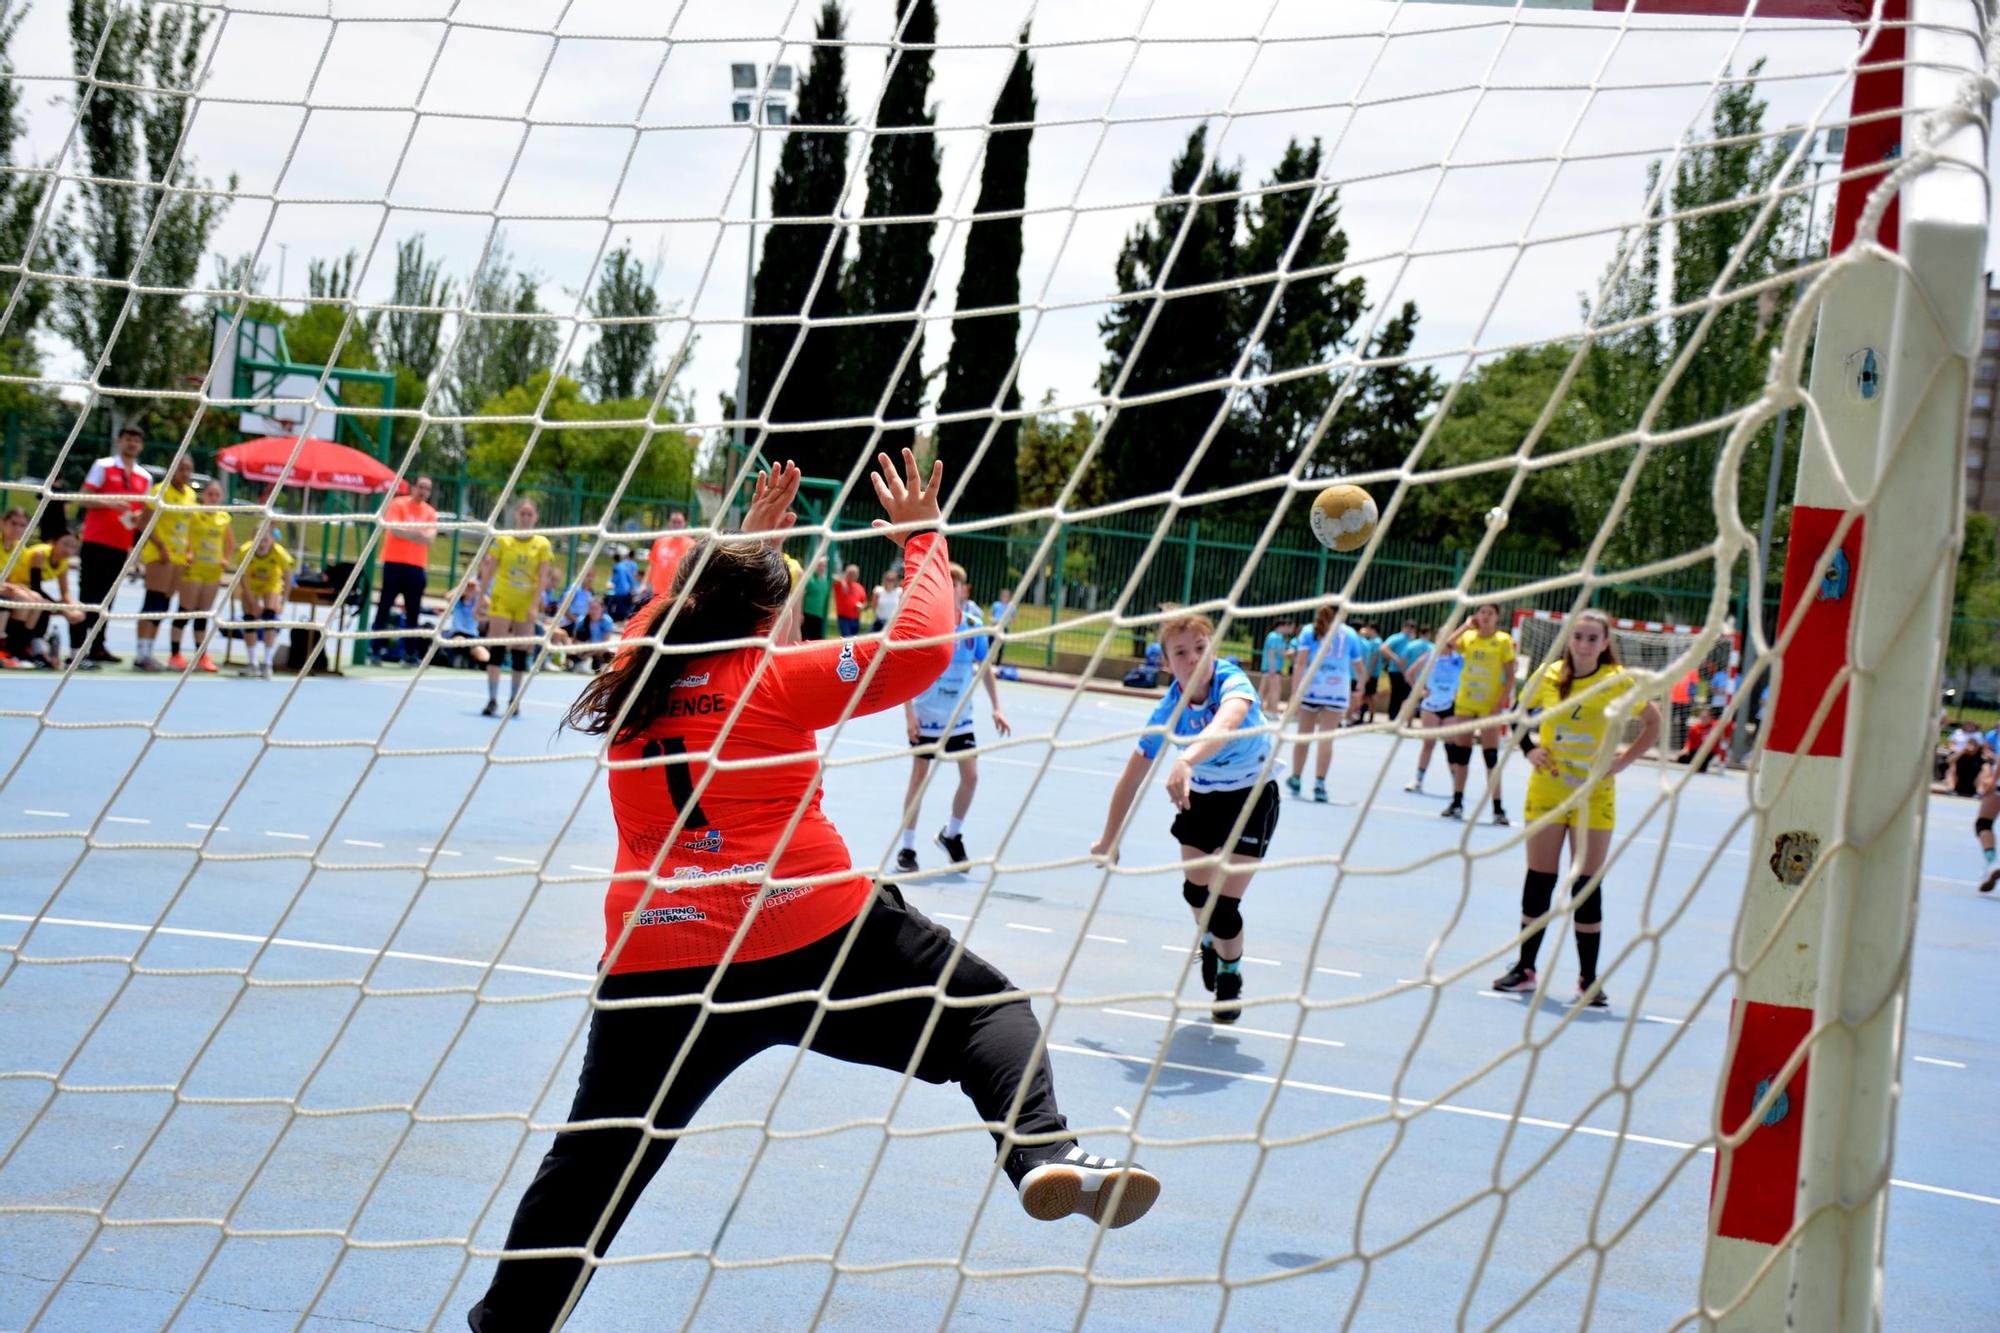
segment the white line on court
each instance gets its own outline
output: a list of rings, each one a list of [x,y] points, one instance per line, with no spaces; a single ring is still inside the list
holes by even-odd
[[[1359,972],[1338,968],[1317,966],[1313,970],[1318,973],[1356,979],[1362,978],[1363,974]]]
[[[1094,941],[1122,945],[1128,944],[1130,940],[1120,937],[1086,933],[1085,938]]]
[[[148,825],[152,822],[148,818],[107,815],[103,817],[105,822],[132,825]]]
[[[1641,1021],[1674,1026],[1684,1026],[1687,1020],[1671,1018],[1659,1015],[1641,1015]]]
[[[568,869],[577,873],[608,876],[617,873],[612,869],[579,864],[570,864]]]
[[[1572,1131],[1581,1136],[1617,1140],[1713,1156],[1714,1149],[1672,1139],[1526,1116],[1515,1117],[1507,1113],[1445,1103],[1433,1103],[1427,1108],[1433,1112],[1501,1122],[1554,1131]],[[1421,1100],[1292,1079],[1230,1070],[1169,1060],[1160,1062],[1162,1068],[1217,1077],[1380,1104],[1423,1105]],[[1144,1067],[1154,1064],[1150,1058],[1049,1042],[1050,1051]],[[2000,1198],[1891,1178],[1891,1186],[2000,1207]]]
[[[375,841],[347,838],[343,838],[343,844],[349,846],[372,849],[383,849],[385,844]]]
[[[463,855],[456,851],[421,846],[416,849],[420,854],[429,855],[433,854],[444,857],[458,857]]]
[[[533,860],[495,854],[494,861],[502,863],[534,867],[540,863]]]
[[[1008,928],[1027,932],[1049,934],[1054,932],[1052,928],[1021,923],[1008,922],[1003,924]]]
[[[1335,1048],[1344,1048],[1346,1043],[1339,1040],[1300,1035],[1295,1038],[1290,1033],[1231,1025],[1217,1025],[1209,1018],[1176,1018],[1171,1021],[1177,1026],[1191,1026],[1212,1028],[1226,1035],[1250,1035]],[[1165,1015],[1115,1008],[1106,1008],[1099,1011],[1105,1014],[1162,1023],[1169,1021]]]
[[[311,841],[311,835],[293,832],[265,830],[264,835],[271,838],[288,840]]]
[[[23,814],[32,817],[66,819],[72,817],[68,812],[29,808],[23,810]]]
[[[968,916],[960,914],[941,912],[936,912],[931,914],[941,919],[961,921],[965,921],[969,922],[972,918]]]
[[[1123,1118],[1129,1122],[1132,1118],[1131,1113],[1123,1107],[1115,1106],[1112,1109]]]
[[[585,982],[595,980],[594,974],[507,964],[491,964],[477,960],[258,935],[82,919],[43,917],[0,912],[0,921],[94,929],[141,934],[150,930],[159,935],[218,940],[420,962]],[[1676,1140],[1538,1118],[1438,1102],[1429,1108],[1436,1112],[1559,1131],[1574,1129],[1577,1134],[1688,1151],[1695,1145]],[[1174,1061],[1161,1061],[1162,1068],[1383,1104],[1398,1101],[1387,1094]],[[1050,1042],[1047,1049],[1076,1056],[1150,1067],[1153,1061],[1149,1058]],[[1889,1183],[1900,1188],[2000,1207],[2000,1198],[1897,1179]],[[1236,1028],[1236,1033],[1274,1035],[1290,1040],[1289,1034],[1267,1034],[1263,1030]],[[1327,1039],[1301,1038],[1297,1040],[1336,1044]],[[1401,1105],[1422,1104],[1410,1098],[1401,1098]],[[1714,1149],[1705,1147],[1698,1151],[1711,1156]],[[1166,1020],[1132,1011],[1136,1016]]]
[[[228,826],[220,826],[194,822],[187,822],[184,826],[192,830],[203,831],[226,832],[230,831]]]
[[[1964,1069],[1968,1066],[1962,1062],[1937,1058],[1917,1056],[1912,1056],[1915,1062],[1956,1069]]]

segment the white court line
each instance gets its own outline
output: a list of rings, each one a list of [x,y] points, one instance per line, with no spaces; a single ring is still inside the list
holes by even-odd
[[[1515,1117],[1506,1113],[1446,1103],[1434,1103],[1430,1111],[1555,1131],[1572,1131],[1581,1136],[1617,1140],[1712,1156],[1715,1149],[1677,1140],[1527,1116]],[[1222,1078],[1381,1104],[1418,1105],[1421,1101],[1407,1097],[1396,1099],[1384,1094],[1292,1079],[1222,1069],[1176,1061],[1160,1061],[1161,1068]],[[1151,1068],[1153,1059],[1049,1042],[1049,1051]],[[2000,1198],[1891,1178],[1891,1186],[2000,1207]]]
[[[480,970],[491,966],[494,971],[589,982],[595,979],[595,974],[504,964],[490,964],[478,960],[261,935],[163,926],[155,928],[140,924],[57,917],[37,917],[0,912],[0,921],[103,930],[142,934],[150,930],[157,935],[274,946],[295,949],[430,963]]]
[[[1122,945],[1128,944],[1130,940],[1120,937],[1086,933],[1085,938],[1094,941]]]
[[[149,825],[152,821],[147,818],[105,815],[103,818],[105,822],[132,825]]]
[[[279,839],[305,841],[311,841],[310,835],[299,833],[282,831],[264,830],[264,836]]]
[[[384,848],[383,842],[346,838],[342,842],[349,846],[379,850]]]
[[[458,857],[463,855],[456,851],[421,846],[416,849],[420,854],[429,855],[433,854],[444,857]]]
[[[67,819],[72,816],[67,812],[29,808],[22,811],[24,815],[43,818]]]
[[[1174,1018],[1174,1026],[1193,1026],[1214,1028],[1223,1035],[1250,1035],[1335,1048],[1345,1048],[1344,1041],[1300,1035],[1295,1038],[1289,1033],[1232,1025],[1217,1026],[1212,1020],[1204,1018]],[[1162,1023],[1169,1021],[1165,1015],[1114,1008],[1104,1008],[1101,1013]]]
[[[142,934],[150,930],[159,935],[209,939],[403,960],[587,982],[594,980],[595,974],[504,964],[490,964],[476,960],[245,934],[82,919],[41,917],[0,912],[0,921],[96,929]],[[1559,1131],[1573,1129],[1579,1135],[1632,1142],[1686,1151],[1695,1145],[1675,1140],[1525,1116],[1517,1118],[1506,1113],[1437,1102],[1431,1109],[1437,1112]],[[1175,1070],[1385,1104],[1395,1101],[1390,1095],[1173,1061],[1161,1061],[1162,1067]],[[1892,1178],[1892,1186],[1999,1207],[2000,1198]],[[1050,1042],[1047,1049],[1065,1054],[1150,1067],[1152,1059]],[[1702,1147],[1699,1152],[1712,1156],[1713,1148]],[[1400,1104],[1412,1104],[1412,1099],[1402,1098]]]
[[[1684,1026],[1687,1020],[1671,1018],[1659,1015],[1648,1014],[1641,1017],[1641,1021],[1674,1026]]]
[[[503,863],[526,866],[535,866],[540,863],[532,860],[495,854],[494,861]]]
[[[219,826],[194,822],[186,822],[185,827],[192,830],[200,831],[229,832],[228,826]]]
[[[617,873],[612,869],[579,864],[570,864],[568,869],[577,873],[608,876]]]
[[[1314,972],[1354,979],[1362,978],[1363,974],[1359,972],[1330,967],[1316,966]]]
[[[1962,1062],[1930,1057],[1912,1056],[1915,1062],[1956,1069],[1964,1069],[1968,1066]]]
[[[1129,1122],[1132,1118],[1131,1113],[1123,1107],[1115,1106],[1111,1109],[1123,1118]]]
[[[930,914],[938,918],[950,920],[969,922],[972,918],[968,916],[960,914],[941,912],[937,912]]]
[[[1052,928],[1013,922],[1004,923],[1007,928],[1028,932],[1049,934],[1054,933]]]

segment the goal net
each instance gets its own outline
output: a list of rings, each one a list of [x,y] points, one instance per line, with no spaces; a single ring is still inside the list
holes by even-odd
[[[1925,1274],[1982,1271],[1991,1157],[1946,1176],[1890,1152],[1955,1130],[1898,1099],[1925,956],[1912,931],[1982,308],[1993,20],[1975,0],[1084,5],[337,5],[323,12],[87,0],[0,9],[3,437],[0,746],[0,1328],[461,1327],[501,1263],[565,1263],[565,1327],[1862,1327],[1907,1306],[1970,1327],[1986,1306]],[[970,1106],[978,1068],[1042,1069],[1083,1152],[1144,1165],[1162,1193],[1131,1229],[1025,1215],[1009,1154],[1064,1138]],[[1583,608],[1603,610],[1632,684],[1556,806],[1532,779],[1524,684]],[[879,530],[874,457],[906,447],[944,467],[942,535],[966,609]],[[1515,632],[1515,664],[1467,659],[1452,732],[1380,686],[1491,602]],[[890,902],[950,932],[927,977],[865,976],[865,926]],[[626,666],[666,702],[630,743],[563,727],[583,689]],[[1756,739],[1732,770],[1670,762],[1720,672]],[[750,525],[792,561],[788,602],[764,620],[743,588],[705,537]],[[745,701],[817,660],[840,716],[771,713],[818,748],[815,781]],[[980,1047],[992,999],[961,987],[977,956],[1035,1011],[1033,1051]],[[1367,490],[1380,517],[1352,552],[1315,542],[1306,510],[1335,479]],[[1244,687],[1260,697],[1177,810],[1189,735]],[[759,953],[759,922],[793,922],[868,878],[882,887],[798,948]],[[558,1133],[615,1187],[588,1209],[549,1153]],[[789,515],[753,508],[760,476],[793,459],[806,475]],[[939,682],[910,710],[869,690],[921,656]],[[852,865],[785,872],[824,815]],[[1884,1245],[1889,1200],[1926,1264]],[[1194,901],[1224,953],[1205,983]],[[956,627],[920,642],[888,637],[927,614]],[[623,1086],[625,1115],[571,1094]]]

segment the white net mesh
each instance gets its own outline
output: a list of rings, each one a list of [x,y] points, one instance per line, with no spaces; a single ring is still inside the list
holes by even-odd
[[[923,1036],[870,1070],[772,1045],[714,1090],[602,1259],[568,1326],[1164,1326],[1668,1325],[1754,1311],[1749,1264],[1715,1259],[1710,1157],[1727,1187],[1804,1062],[1781,1054],[1747,1102],[1718,1084],[1761,970],[1808,907],[1758,908],[1773,809],[1836,776],[1699,777],[1651,755],[1616,777],[1617,827],[1601,882],[1605,1010],[1566,1006],[1577,903],[1558,892],[1539,987],[1523,1002],[1488,987],[1520,946],[1524,766],[1509,744],[1497,775],[1516,826],[1443,823],[1441,762],[1400,793],[1423,736],[1389,713],[1339,737],[1323,803],[1289,799],[1247,894],[1241,1021],[1216,1022],[1177,881],[1220,869],[1185,853],[1149,780],[1110,859],[1090,844],[1152,703],[1119,687],[1175,606],[1213,616],[1218,653],[1255,666],[1276,626],[1331,604],[1348,627],[1459,624],[1483,601],[1693,628],[1618,631],[1646,699],[1759,648],[1746,692],[1777,678],[1799,625],[1776,615],[1792,510],[1758,565],[1757,505],[1767,487],[1858,514],[1900,567],[1945,568],[1957,530],[1877,518],[1892,462],[1957,485],[1957,428],[1914,413],[1884,436],[1879,475],[1842,460],[1840,410],[1802,392],[1815,322],[1859,272],[1924,309],[1922,256],[1828,243],[1835,190],[1876,191],[1860,235],[1991,101],[1985,9],[1953,3],[1911,30],[1940,36],[1942,93],[1849,114],[1863,49],[1905,13],[1703,17],[1432,5],[891,6],[884,0],[831,35],[804,6],[504,5],[361,13],[81,4],[72,38],[39,6],[12,35],[5,388],[11,422],[0,498],[28,519],[6,558],[10,651],[63,663],[62,674],[0,673],[0,1327],[454,1327],[488,1284],[513,1212],[566,1113],[591,1022],[633,1010],[710,1024],[802,1004],[816,1036],[914,999]],[[738,525],[765,460],[811,459],[789,553],[863,571],[862,632],[897,598],[864,471],[877,448],[912,442],[949,460],[946,540],[1000,633],[943,728],[976,720],[978,794],[937,836],[968,756],[951,749],[913,785],[901,714],[848,711],[819,734],[820,796],[863,872],[887,879],[1033,1001],[1070,1127],[1088,1151],[1144,1161],[1166,1192],[1136,1231],[1024,1219],[978,1115],[923,1062],[971,1001],[939,989],[732,998],[727,961],[678,1002],[606,1000],[595,977],[617,844],[601,741],[553,729],[606,649],[583,587],[623,629],[621,558]],[[180,539],[171,507],[135,509],[139,558],[122,568],[98,459],[136,418],[152,471],[221,478],[234,555],[164,608],[129,574]],[[648,751],[674,797],[673,827],[634,878],[673,893],[694,805],[731,766],[720,751]],[[1819,341],[1857,403],[1903,347],[1945,346],[1922,383],[1966,383],[1956,325],[1937,308],[1867,354]],[[1801,865],[1903,846],[1921,829],[1923,775],[1881,766],[1896,818],[1828,831]],[[1302,508],[1333,475],[1370,489],[1383,521],[1355,554],[1312,546]],[[1310,782],[1318,734],[1282,669],[1263,682],[1275,763]],[[268,469],[220,455],[255,419],[373,453],[380,482],[305,438]],[[374,620],[396,540],[420,542],[428,595],[409,627]],[[1834,1211],[1877,1205],[1892,1185],[1990,1208],[2000,1199],[1886,1172],[1886,1159]],[[1802,755],[1850,681],[1861,699],[1888,653],[1813,681]],[[438,478],[434,535],[384,515],[382,493],[424,473]],[[306,575],[261,619],[259,539],[275,533]],[[1827,150],[1910,112],[1893,170]],[[1886,996],[1815,1021],[1813,1035],[1901,1021],[1902,970]],[[1935,675],[1938,636],[1913,595],[1901,665]],[[275,664],[282,682],[208,682],[200,657]],[[767,874],[804,816],[725,893],[799,890]],[[1031,128],[1021,203],[987,182]],[[845,57],[844,120],[812,81],[831,52]],[[475,669],[519,651],[530,674],[519,695]],[[130,660],[149,640],[159,673],[76,661],[95,645]],[[1522,656],[1543,659],[1562,621],[1526,615]],[[1001,106],[1023,50],[1035,68],[1025,114]],[[1830,547],[1795,560],[1809,587],[1839,575]],[[732,277],[751,234],[758,292]],[[652,1096],[688,1093],[680,1061]]]

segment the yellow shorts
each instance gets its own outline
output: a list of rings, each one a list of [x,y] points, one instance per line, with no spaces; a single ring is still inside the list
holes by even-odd
[[[147,539],[142,552],[142,562],[148,565],[163,562],[174,565],[185,565],[190,553],[188,544],[171,542],[163,544],[157,535]]]
[[[1584,800],[1556,817],[1556,823],[1573,827],[1582,827],[1591,831],[1612,831],[1616,823],[1616,793],[1614,780],[1607,775],[1590,788]],[[1524,810],[1530,824],[1539,821],[1556,809],[1575,790],[1565,779],[1536,770],[1529,779]]]
[[[506,588],[497,588],[490,594],[488,602],[489,615],[493,618],[527,624],[533,619],[534,595],[531,591]]]
[[[1452,715],[1461,720],[1475,720],[1483,717],[1493,708],[1498,696],[1487,694],[1472,695],[1461,692],[1456,696],[1452,710]]]
[[[222,565],[194,563],[187,567],[183,576],[185,581],[191,584],[219,584],[223,575]]]
[[[262,599],[281,598],[285,590],[283,583],[273,586],[258,586],[246,583],[242,588],[243,595]]]

